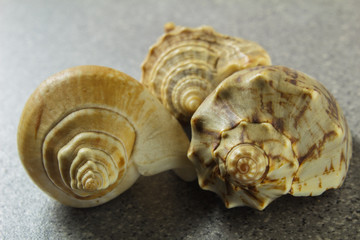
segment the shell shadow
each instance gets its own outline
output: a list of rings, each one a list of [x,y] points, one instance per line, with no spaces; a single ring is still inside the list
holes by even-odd
[[[82,239],[88,237],[92,239],[162,239],[168,238],[175,239],[180,239],[196,230],[196,226],[190,220],[197,222],[203,222],[205,217],[209,215],[209,210],[222,208],[222,203],[212,193],[201,190],[198,186],[197,182],[184,182],[175,176],[176,175],[169,172],[150,177],[142,177],[131,188],[115,199],[103,205],[94,208],[82,209],[67,207],[60,204],[56,205],[54,221],[64,229],[64,232],[70,233],[76,238]]]
[[[192,131],[191,127],[190,122],[189,123],[185,123],[181,126],[183,126],[183,129],[189,139],[190,140],[191,140],[192,132]]]
[[[150,177],[141,177],[136,184],[117,198],[101,206],[87,209],[77,209],[56,204],[52,221],[57,225],[59,229],[75,238],[108,239],[197,239],[201,238],[212,239],[256,238],[279,239],[279,233],[284,235],[297,233],[297,237],[322,236],[328,232],[341,236],[347,235],[344,219],[352,218],[352,213],[358,211],[359,198],[354,195],[355,184],[360,181],[358,173],[360,169],[360,142],[359,138],[353,138],[353,156],[347,178],[341,188],[337,190],[330,190],[318,197],[295,197],[288,195],[283,196],[277,199],[264,210],[260,211],[246,207],[226,209],[218,196],[211,192],[200,189],[197,182],[184,182],[169,172]]]

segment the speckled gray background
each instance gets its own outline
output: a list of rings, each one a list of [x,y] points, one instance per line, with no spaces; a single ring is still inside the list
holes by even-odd
[[[0,239],[232,239],[360,239],[360,176],[360,119],[360,1],[355,0],[337,1],[333,0],[323,1],[276,1],[272,0],[250,1],[221,0],[201,1],[192,0],[108,1],[83,0],[79,1],[33,1],[0,0],[0,212]],[[353,134],[354,150],[349,173],[341,189],[328,191],[320,197],[299,198],[285,196],[276,200],[263,211],[246,208],[226,209],[220,199],[213,193],[201,190],[195,182],[189,183],[183,182],[170,171],[156,176],[140,178],[136,184],[118,198],[104,205],[90,209],[75,209],[64,206],[49,198],[34,185],[22,167],[16,150],[16,129],[22,109],[27,99],[41,81],[56,72],[77,65],[92,64],[108,66],[121,70],[138,79],[141,75],[140,65],[147,53],[147,49],[162,34],[163,26],[168,20],[179,24],[194,27],[205,24],[213,26],[218,32],[241,37],[258,42],[270,53],[274,65],[284,65],[297,69],[315,77],[327,87],[337,99],[344,111]]]

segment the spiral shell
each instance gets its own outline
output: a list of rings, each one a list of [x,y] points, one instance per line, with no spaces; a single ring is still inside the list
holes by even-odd
[[[120,72],[109,68],[96,66],[82,66],[68,69],[52,76],[42,83],[32,95],[26,104],[18,127],[18,146],[20,157],[25,168],[30,176],[39,187],[51,196],[66,205],[77,207],[90,207],[104,203],[112,199],[130,187],[140,175],[152,175],[170,169],[187,169],[187,171],[176,170],[180,176],[188,180],[192,179],[191,163],[186,160],[186,152],[189,144],[187,138],[178,122],[172,117],[156,98],[151,95],[139,82]]]
[[[300,72],[281,66],[272,66],[268,67],[258,67],[237,72],[222,82],[208,97],[197,110],[191,119],[192,135],[188,156],[195,165],[197,170],[199,185],[203,188],[215,192],[224,200],[226,207],[249,206],[262,210],[272,201],[282,195],[289,193],[295,196],[312,196],[319,195],[328,189],[340,187],[344,181],[349,165],[352,152],[352,142],[350,132],[342,111],[333,96],[318,82],[312,78]]]
[[[142,66],[142,82],[166,107],[176,118],[184,122],[188,122],[193,113],[212,90],[224,79],[235,71],[260,65],[271,65],[270,57],[263,48],[256,43],[239,38],[235,38],[217,33],[209,26],[205,26],[193,29],[179,26],[175,26],[171,23],[165,24],[165,33],[150,50]]]

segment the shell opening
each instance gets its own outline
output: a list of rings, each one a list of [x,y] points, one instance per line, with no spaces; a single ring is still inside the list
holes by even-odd
[[[262,180],[265,176],[267,168],[269,164],[269,160],[267,156],[263,150],[255,145],[249,144],[239,144],[231,150],[226,158],[226,170],[229,175],[231,181],[238,183],[242,185],[250,185]]]

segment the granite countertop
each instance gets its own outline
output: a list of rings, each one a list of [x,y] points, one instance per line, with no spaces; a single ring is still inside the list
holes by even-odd
[[[184,0],[117,1],[113,0],[43,1],[2,0],[0,4],[0,90],[0,187],[0,239],[356,239],[360,239],[360,162],[360,79],[360,23],[360,1],[354,0],[337,1],[333,0],[286,1],[264,0],[256,1],[216,0],[206,1]],[[304,72],[318,79],[337,99],[345,114],[353,136],[353,155],[347,178],[339,190],[330,190],[317,197],[294,197],[287,195],[276,200],[262,211],[244,207],[227,209],[215,193],[201,190],[196,182],[184,182],[170,171],[151,177],[142,177],[128,190],[120,196],[104,205],[88,209],[77,209],[64,206],[50,198],[37,188],[27,175],[19,160],[16,144],[17,127],[22,109],[29,96],[42,81],[52,74],[73,66],[91,64],[107,66],[118,69],[139,80],[141,75],[140,65],[145,57],[149,48],[163,32],[163,25],[168,21],[191,27],[210,24],[218,32],[251,40],[259,43],[270,53],[273,65],[284,65]]]

